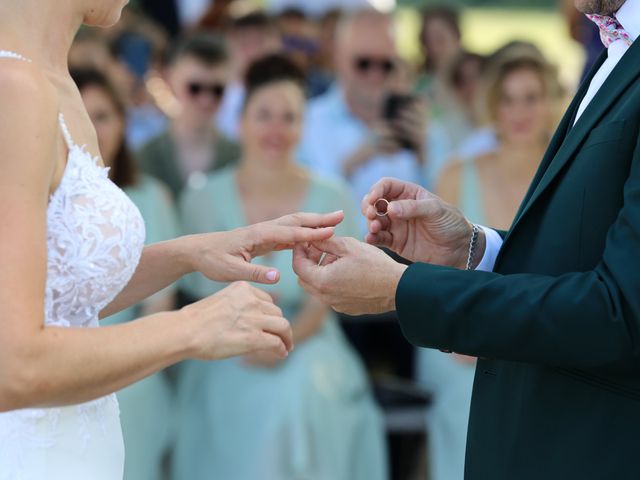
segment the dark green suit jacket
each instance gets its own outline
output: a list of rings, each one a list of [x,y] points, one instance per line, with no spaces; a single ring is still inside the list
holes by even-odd
[[[442,349],[480,357],[476,371],[467,446],[466,478],[475,480],[640,479],[640,40],[629,49],[574,127],[572,120],[595,72],[606,58],[602,55],[561,122],[516,219],[505,240],[493,272],[467,272],[422,264],[411,265],[402,279],[397,292],[397,308],[402,328],[408,340],[419,346]]]

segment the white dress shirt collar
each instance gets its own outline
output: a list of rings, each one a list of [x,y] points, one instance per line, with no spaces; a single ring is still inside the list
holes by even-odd
[[[615,15],[618,21],[629,34],[634,42],[640,35],[640,0],[627,0]]]

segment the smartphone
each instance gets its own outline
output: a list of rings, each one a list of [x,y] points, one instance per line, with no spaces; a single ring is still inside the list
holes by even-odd
[[[399,118],[402,112],[418,101],[418,97],[414,95],[409,94],[389,93],[386,97],[383,103],[383,118],[388,121],[392,122]],[[409,150],[415,151],[416,147],[411,139],[405,136],[402,131],[396,131],[396,137],[403,148]]]

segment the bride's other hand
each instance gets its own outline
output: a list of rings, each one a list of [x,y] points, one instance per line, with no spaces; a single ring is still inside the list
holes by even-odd
[[[274,303],[268,294],[244,282],[237,282],[209,297],[181,309],[180,312],[191,339],[190,357],[202,360],[217,360],[231,357],[258,353],[267,354],[273,358],[284,359],[293,348],[293,337],[290,323],[283,317],[282,312]]]
[[[199,272],[211,280],[223,282],[248,281],[265,284],[273,284],[279,281],[280,273],[277,269],[251,264],[254,258],[276,251],[292,249],[296,244],[323,241],[333,237],[335,227],[343,221],[344,213],[340,211],[328,214],[298,213],[289,215],[273,220],[230,231],[187,236],[183,240],[183,250],[188,259],[189,270]]]

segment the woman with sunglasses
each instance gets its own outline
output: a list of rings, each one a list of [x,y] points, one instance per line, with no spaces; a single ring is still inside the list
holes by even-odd
[[[212,360],[267,350],[284,357],[293,348],[290,325],[266,293],[245,283],[237,283],[217,294],[182,309],[154,314],[122,325],[99,327],[99,320],[123,310],[160,291],[193,270],[217,280],[258,280],[264,283],[277,283],[280,272],[249,263],[252,257],[332,235],[332,227],[342,219],[342,214],[326,215],[299,214],[239,230],[185,237],[144,247],[145,229],[142,217],[130,199],[109,178],[100,156],[97,136],[79,92],[70,75],[67,60],[72,39],[81,25],[110,26],[118,21],[126,0],[24,0],[0,3],[0,195],[0,312],[0,479],[115,480],[123,477],[124,450],[115,392],[184,359]]]
[[[144,171],[156,177],[168,185],[176,199],[186,184],[201,182],[206,173],[223,168],[237,159],[239,155],[239,148],[218,131],[215,126],[215,118],[223,98],[228,75],[228,58],[223,46],[216,38],[204,33],[197,33],[180,40],[169,54],[166,72],[166,80],[175,98],[175,110],[171,112],[171,123],[168,130],[151,141],[140,150],[137,155]]]
[[[373,401],[365,372],[359,358],[344,336],[333,312],[304,293],[291,267],[291,252],[278,252],[268,258],[269,265],[280,266],[282,275],[279,287],[268,290],[292,323],[297,349],[285,363],[270,354],[251,355],[215,366],[194,362],[186,364],[179,382],[180,417],[178,427],[174,477],[179,479],[288,480],[300,479],[319,480],[386,480],[386,455],[382,419]],[[290,59],[274,54],[258,61],[250,67],[246,77],[247,94],[241,125],[243,156],[239,165],[211,175],[202,187],[187,190],[180,204],[185,230],[192,233],[242,227],[253,222],[289,213],[300,207],[314,211],[330,211],[353,204],[348,189],[341,182],[329,181],[311,173],[297,164],[295,154],[302,128],[305,101],[304,76]],[[196,298],[205,297],[225,287],[223,283],[213,283],[198,274],[184,279],[185,289]],[[347,210],[346,220],[340,227],[342,235],[357,235],[356,212]]]

